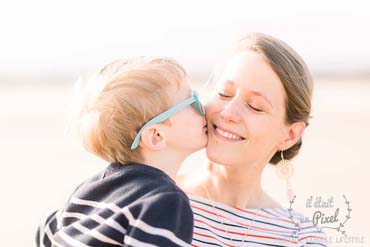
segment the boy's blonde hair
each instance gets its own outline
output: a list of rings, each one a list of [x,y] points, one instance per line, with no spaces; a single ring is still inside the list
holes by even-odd
[[[109,64],[101,70],[91,79],[87,82],[85,93],[86,93],[80,114],[81,123],[80,128],[84,147],[89,151],[109,162],[118,162],[122,164],[130,162],[138,162],[142,161],[141,151],[140,147],[135,150],[131,150],[130,147],[135,136],[144,123],[171,107],[171,92],[179,88],[186,77],[186,73],[182,67],[174,60],[167,58],[151,58],[141,57],[127,60],[118,60]]]

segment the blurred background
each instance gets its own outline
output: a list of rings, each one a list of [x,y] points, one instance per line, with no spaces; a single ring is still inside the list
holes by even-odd
[[[226,61],[236,41],[249,32],[264,32],[282,39],[296,50],[306,61],[315,79],[314,104],[311,124],[305,133],[301,155],[294,160],[295,174],[292,182],[297,198],[294,208],[308,214],[304,201],[311,196],[333,197],[343,219],[345,211],[342,194],[347,197],[353,210],[351,219],[345,225],[346,234],[352,238],[345,243],[339,238],[333,239],[333,246],[370,246],[369,213],[370,164],[368,159],[370,132],[370,10],[366,1],[232,1],[141,1],[15,1],[0,2],[0,161],[2,178],[0,182],[1,202],[1,217],[0,234],[3,246],[34,246],[33,239],[39,221],[49,210],[63,206],[70,194],[79,183],[104,167],[105,162],[84,151],[77,139],[65,132],[72,95],[73,84],[79,75],[87,74],[115,59],[145,55],[171,56],[181,62],[188,71],[195,87],[201,87],[215,68],[221,68]],[[286,205],[285,184],[276,177],[273,167],[269,167],[264,175],[264,186],[276,199]],[[189,158],[182,169],[188,169],[205,159],[202,151]],[[339,237],[339,233],[327,232]]]

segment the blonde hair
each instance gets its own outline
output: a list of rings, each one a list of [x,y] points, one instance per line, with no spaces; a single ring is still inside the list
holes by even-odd
[[[282,41],[271,36],[261,33],[252,33],[241,39],[238,46],[237,52],[242,52],[247,50],[251,50],[261,54],[270,65],[280,79],[284,87],[286,96],[285,99],[285,121],[289,124],[296,122],[304,122],[308,126],[310,117],[313,86],[313,81],[310,73],[304,61],[292,48]],[[298,154],[302,144],[302,138],[300,138],[297,143],[290,148],[284,151],[284,157],[289,160]],[[280,151],[277,151],[271,159],[269,163],[276,164],[280,159]]]
[[[96,155],[109,162],[118,162],[122,164],[130,162],[140,162],[142,159],[140,147],[135,150],[130,149],[131,144],[136,134],[143,124],[170,107],[170,88],[174,90],[179,87],[186,77],[186,73],[182,67],[174,60],[167,58],[153,58],[142,57],[126,60],[117,60],[107,65],[91,78],[88,81],[85,88],[85,96],[80,113],[80,131],[83,144],[86,150]]]

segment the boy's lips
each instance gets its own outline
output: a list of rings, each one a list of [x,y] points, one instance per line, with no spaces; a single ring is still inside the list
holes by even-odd
[[[219,127],[214,124],[213,125],[213,133],[218,137],[225,140],[232,141],[240,141],[245,140],[245,138],[233,132],[223,129]]]

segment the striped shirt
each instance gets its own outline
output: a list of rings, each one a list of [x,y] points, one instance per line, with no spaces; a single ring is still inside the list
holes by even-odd
[[[189,195],[190,201],[194,216],[194,228],[192,246],[197,247],[212,247],[259,246],[287,247],[294,246],[325,246],[326,235],[315,228],[312,223],[306,220],[301,222],[303,216],[292,210],[282,208],[262,209],[242,209],[211,201],[198,196]]]
[[[37,246],[48,247],[53,246],[62,247],[101,247],[134,246],[147,247],[164,246],[169,247],[190,246],[193,228],[193,217],[188,198],[176,185],[174,181],[162,171],[150,166],[139,164],[127,164],[123,165],[113,163],[101,172],[84,183],[74,192],[64,208],[56,211],[48,216],[39,227],[36,239]]]

